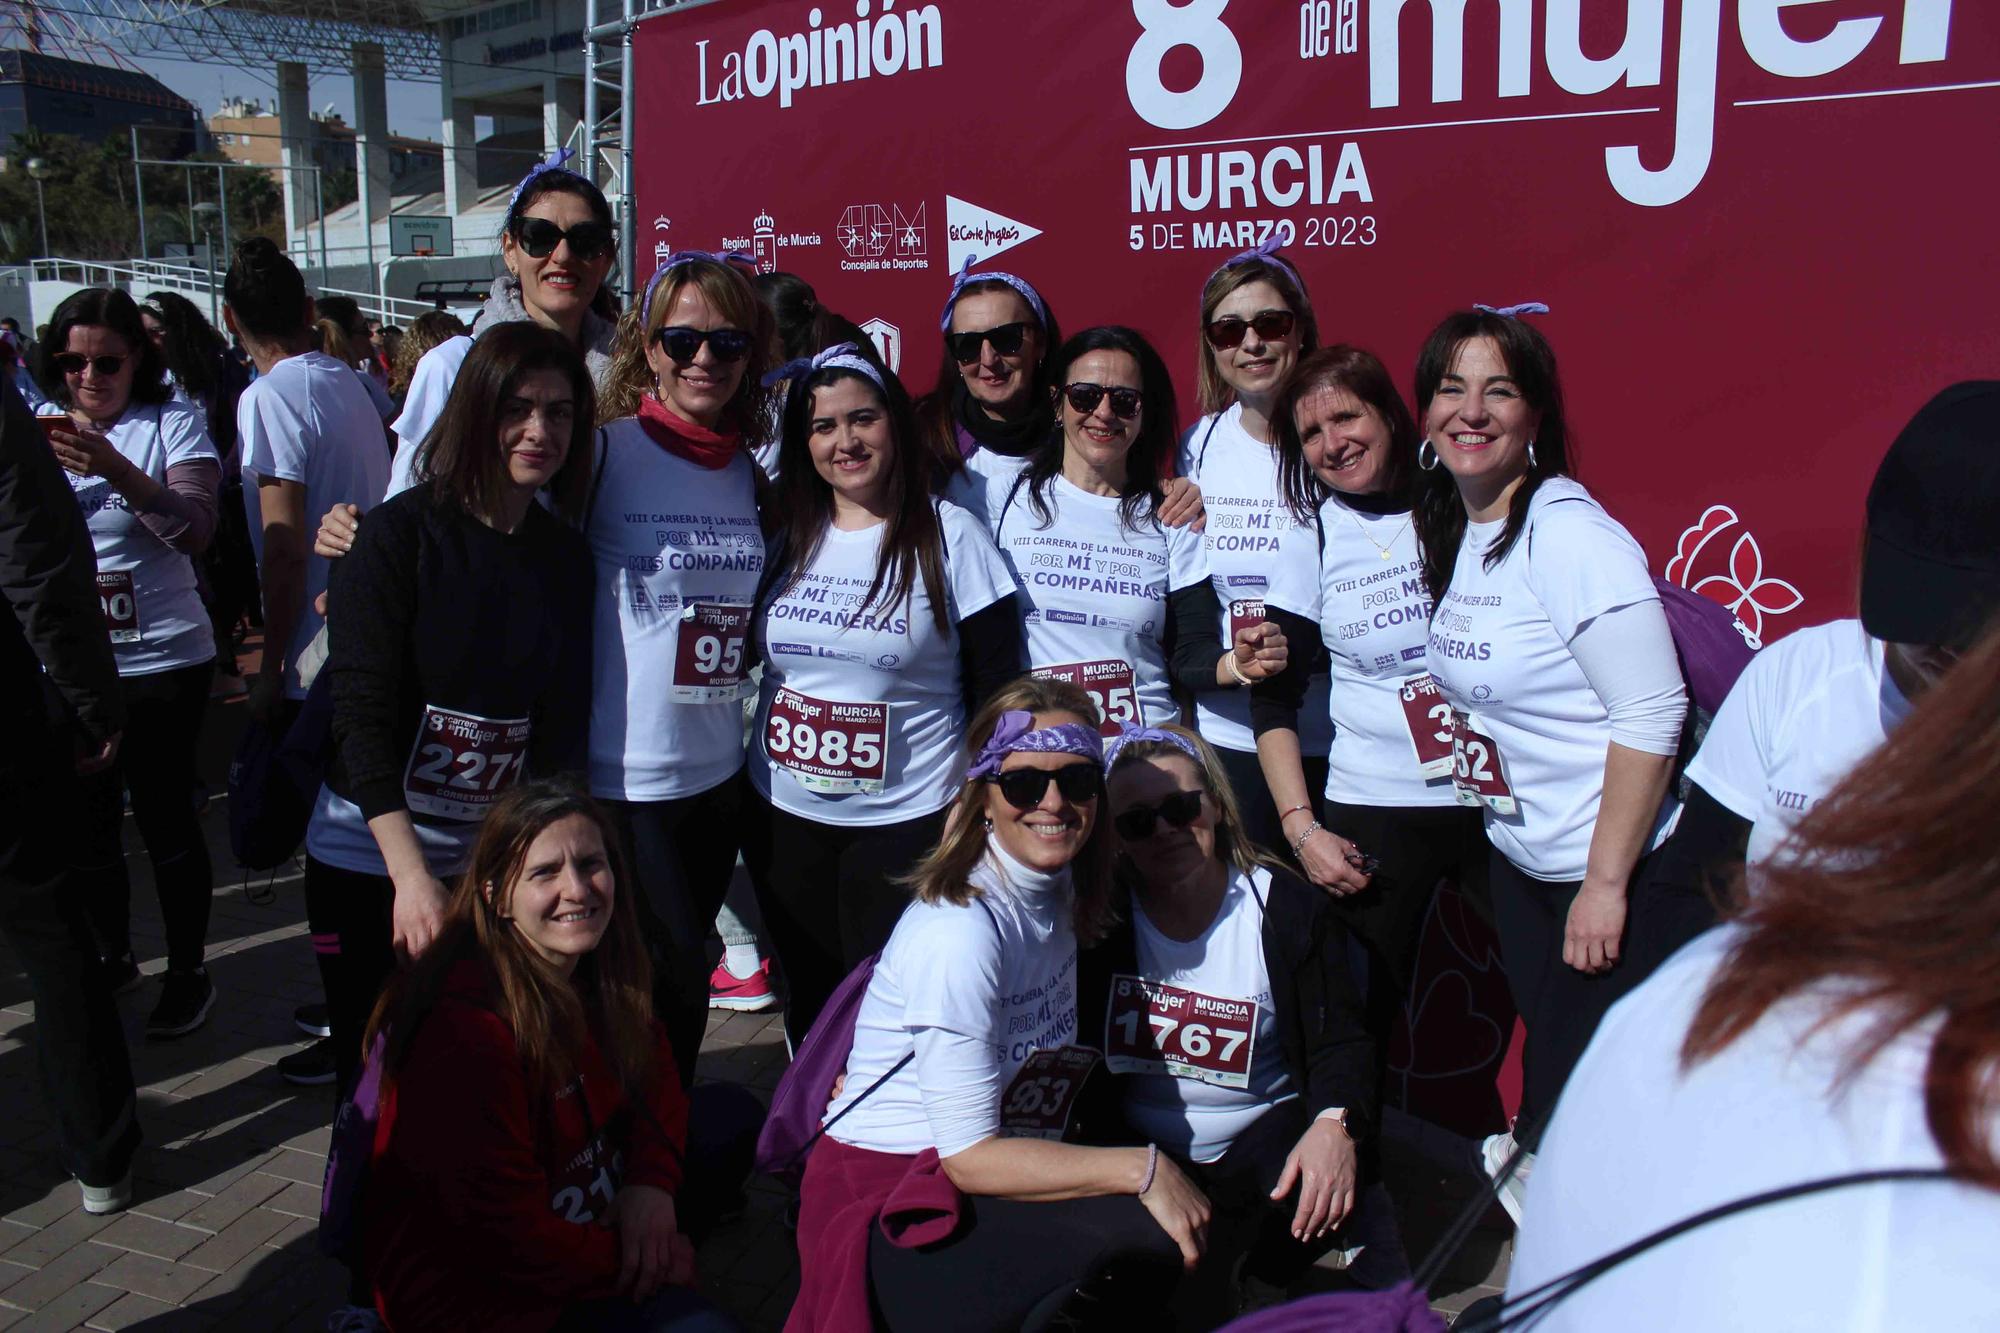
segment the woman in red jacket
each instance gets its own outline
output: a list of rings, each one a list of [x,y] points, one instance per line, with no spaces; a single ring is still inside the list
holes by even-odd
[[[369,1046],[384,1037],[384,1088],[363,1204],[363,1246],[381,1318],[392,1331],[474,1327],[492,1333],[694,1333],[735,1327],[691,1290],[694,1254],[677,1215],[688,1111],[667,1039],[652,1015],[649,966],[605,814],[588,797],[564,786],[530,782],[505,795],[489,813],[436,943],[385,997],[370,1026]]]

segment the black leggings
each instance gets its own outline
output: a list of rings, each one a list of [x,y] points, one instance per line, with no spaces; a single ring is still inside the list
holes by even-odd
[[[336,1086],[343,1097],[354,1084],[362,1058],[361,1042],[369,1016],[397,966],[393,946],[393,883],[388,877],[352,871],[329,865],[307,855],[304,884],[309,929],[322,974],[339,1077]]]
[[[870,1226],[869,1278],[881,1324],[893,1333],[924,1333],[946,1326],[961,1330],[1040,1330],[1073,1303],[1100,1310],[1110,1317],[1102,1327],[1131,1328],[1162,1320],[1182,1267],[1179,1249],[1136,1197],[1119,1194],[1048,1203],[967,1196],[958,1233],[943,1243],[916,1249],[898,1247]]]
[[[1232,750],[1216,746],[1216,751],[1229,780],[1249,841],[1297,866],[1276,805],[1270,794],[1257,753]],[[1324,791],[1329,761],[1325,756],[1304,756],[1302,762],[1308,793]]]
[[[939,841],[946,810],[899,823],[865,826],[821,823],[777,808],[746,785],[743,854],[789,991],[784,1025],[795,1050],[835,988],[861,959],[883,947],[910,898],[910,889],[896,881]]]
[[[1658,852],[1642,857],[1628,881],[1627,915],[1619,962],[1606,973],[1590,975],[1569,966],[1562,958],[1568,912],[1582,881],[1556,882],[1534,879],[1494,850],[1490,859],[1493,909],[1510,991],[1525,1028],[1522,1101],[1514,1133],[1518,1143],[1534,1151],[1570,1074],[1609,1008],[1646,978],[1664,957],[1655,937],[1666,919],[1650,899],[1649,872]]]
[[[1422,933],[1439,881],[1451,878],[1468,900],[1485,909],[1490,848],[1484,834],[1481,811],[1460,806],[1398,807],[1352,805],[1327,800],[1322,807],[1321,823],[1379,861],[1367,890],[1332,900],[1337,914],[1370,952],[1365,1002],[1369,1030],[1377,1045],[1378,1065],[1386,1061],[1397,1020],[1409,1000]]]
[[[605,801],[624,839],[627,862],[639,888],[640,915],[655,965],[655,1009],[668,1032],[684,1087],[692,1087],[695,1064],[706,1025],[708,997],[707,939],[733,873],[740,836],[740,778],[734,777],[713,788],[690,796],[647,802]]]
[[[100,953],[115,960],[130,952],[130,883],[120,838],[125,789],[130,788],[132,812],[151,862],[168,945],[168,966],[180,972],[201,967],[213,895],[212,865],[195,806],[197,743],[208,699],[212,662],[158,673],[120,678],[128,719],[116,762],[108,769],[80,780],[74,875]]]

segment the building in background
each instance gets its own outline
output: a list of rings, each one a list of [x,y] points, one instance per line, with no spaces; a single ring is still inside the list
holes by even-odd
[[[93,143],[125,137],[133,124],[180,132],[176,135],[159,132],[147,134],[147,151],[175,158],[208,146],[198,108],[148,74],[62,58],[29,50],[0,50],[0,151],[12,151],[13,136],[32,129],[46,135],[71,134]]]
[[[268,167],[273,181],[280,181],[283,143],[277,109],[257,100],[226,98],[206,123],[216,147],[235,162]],[[329,110],[309,113],[310,132],[302,137],[308,161],[327,172],[353,172],[356,168],[356,131],[339,115]],[[415,177],[427,172],[434,179],[440,172],[440,146],[433,141],[392,134],[387,137],[391,184],[399,194],[405,192]]]

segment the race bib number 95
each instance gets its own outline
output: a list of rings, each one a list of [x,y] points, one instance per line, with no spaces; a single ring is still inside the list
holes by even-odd
[[[482,820],[492,804],[518,780],[524,768],[531,730],[530,719],[490,719],[428,704],[406,769],[404,784],[406,804],[411,813],[467,822]]]
[[[1098,708],[1101,734],[1107,737],[1118,736],[1121,722],[1143,723],[1137,700],[1133,667],[1125,661],[1112,659],[1033,667],[1031,674],[1036,679],[1058,679],[1077,685],[1087,693]]]
[[[1113,1073],[1150,1073],[1190,1079],[1221,1087],[1248,1087],[1259,1009],[1256,1001],[1216,997],[1122,973],[1114,977],[1106,1020],[1106,1067]]]
[[[747,672],[745,653],[752,607],[712,603],[690,603],[681,613],[675,650],[675,665],[669,697],[678,702],[710,703],[735,701],[744,695]]]
[[[765,730],[765,749],[770,761],[787,769],[803,788],[824,794],[881,793],[885,784],[889,704],[878,702],[855,703],[817,699],[783,687],[774,695]]]

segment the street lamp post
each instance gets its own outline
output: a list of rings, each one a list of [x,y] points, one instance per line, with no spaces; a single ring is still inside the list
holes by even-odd
[[[44,158],[34,157],[26,161],[25,168],[36,184],[41,241],[41,248],[45,257],[49,254],[49,247],[43,182],[48,173],[48,165]]]
[[[214,202],[202,201],[191,206],[191,213],[198,222],[204,240],[203,247],[206,260],[206,270],[211,308],[211,323],[219,324],[220,320],[217,299],[214,258],[215,228],[221,209]]]

